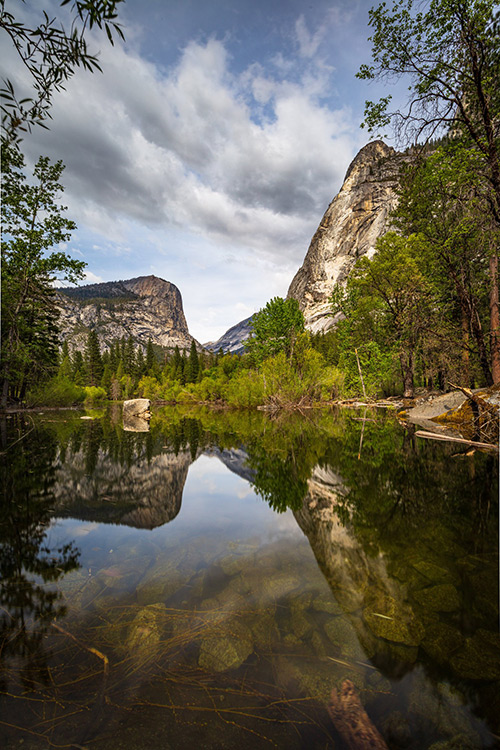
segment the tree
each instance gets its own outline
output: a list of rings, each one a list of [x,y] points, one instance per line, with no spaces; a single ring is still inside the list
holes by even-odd
[[[16,148],[5,146],[2,150],[3,191],[1,212],[2,220],[1,256],[2,260],[2,316],[0,374],[2,384],[1,405],[4,409],[9,396],[17,400],[23,398],[27,387],[43,376],[52,373],[57,360],[58,339],[56,298],[52,285],[56,278],[74,283],[83,277],[84,262],[75,260],[62,251],[51,249],[69,239],[75,223],[64,217],[65,207],[57,204],[57,198],[63,188],[59,181],[64,167],[60,161],[52,165],[47,157],[40,157],[34,169],[34,184],[27,184],[24,168],[24,158]]]
[[[411,250],[416,238],[406,239],[391,231],[377,241],[377,252],[370,261],[366,256],[358,261],[348,281],[348,293],[355,301],[346,307],[348,319],[352,318],[358,325],[368,318],[371,329],[369,339],[377,339],[388,349],[393,349],[399,361],[405,397],[412,398],[414,393],[415,356],[424,333],[429,327],[432,314],[432,289],[420,269]],[[356,346],[356,341],[351,339],[351,346]]]
[[[458,140],[474,154],[477,173],[481,178],[485,195],[485,208],[496,228],[500,229],[500,15],[495,0],[431,0],[425,3],[423,10],[415,10],[412,0],[394,0],[390,9],[385,2],[369,11],[370,25],[374,31],[371,37],[373,65],[362,65],[357,75],[363,79],[397,80],[403,78],[410,82],[407,108],[389,111],[391,96],[384,97],[377,102],[365,102],[365,123],[370,131],[393,123],[397,134],[411,142],[431,138],[436,134],[446,134],[453,140]],[[500,315],[498,289],[498,243],[494,241],[489,253],[489,292],[490,344],[493,383],[500,382]]]
[[[103,376],[103,366],[98,336],[96,331],[91,328],[88,333],[85,351],[85,361],[87,372],[87,376],[88,384],[92,386],[97,386],[101,385],[101,380]]]
[[[197,381],[199,370],[200,368],[198,355],[194,338],[191,343],[190,352],[186,365],[186,369],[185,376],[186,383],[193,383]]]
[[[146,357],[146,361],[145,365],[147,374],[151,374],[151,372],[156,362],[153,346],[151,338],[149,338],[147,344]]]
[[[295,340],[298,333],[304,330],[304,318],[297,301],[292,298],[285,300],[279,297],[275,297],[268,302],[266,306],[253,316],[251,322],[252,335],[244,344],[246,350],[257,364],[261,362],[266,358],[284,351],[287,357],[291,357]]]
[[[3,80],[4,86],[0,93],[2,100],[2,121],[3,139],[8,143],[19,141],[19,132],[29,131],[35,123],[45,128],[44,121],[49,118],[53,94],[64,89],[66,81],[74,74],[78,67],[92,71],[101,70],[97,56],[89,51],[85,37],[86,30],[94,28],[104,29],[110,43],[114,43],[114,33],[124,39],[120,26],[115,20],[117,16],[116,7],[125,0],[75,0],[71,5],[70,28],[66,30],[63,24],[43,11],[43,18],[37,26],[29,26],[15,16],[13,12],[7,9],[8,0],[0,0],[0,27],[10,38],[24,67],[28,72],[34,91],[34,96],[19,100],[11,80]],[[69,5],[70,0],[61,0],[60,7]]]
[[[400,231],[405,234],[419,234],[418,252],[419,266],[438,290],[443,317],[447,317],[451,326],[461,329],[463,370],[464,381],[469,380],[469,353],[477,354],[486,385],[492,383],[496,359],[500,358],[499,342],[491,336],[488,343],[487,330],[489,326],[488,300],[486,293],[488,286],[498,289],[498,284],[491,279],[491,262],[494,247],[498,245],[500,233],[488,213],[484,185],[477,170],[477,155],[461,142],[452,140],[443,144],[403,173],[396,218]]]

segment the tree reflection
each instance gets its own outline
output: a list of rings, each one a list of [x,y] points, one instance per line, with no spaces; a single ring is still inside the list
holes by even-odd
[[[66,611],[61,594],[54,585],[61,576],[78,567],[79,552],[71,542],[53,549],[47,544],[46,533],[53,511],[53,488],[57,445],[55,438],[46,430],[27,425],[23,418],[15,417],[9,431],[4,426],[1,432],[3,438],[1,447],[0,480],[2,499],[0,525],[0,653],[4,666],[11,656],[21,657],[24,663],[21,675],[25,688],[32,688],[36,681],[45,681],[45,660],[43,637],[53,619],[63,617]]]

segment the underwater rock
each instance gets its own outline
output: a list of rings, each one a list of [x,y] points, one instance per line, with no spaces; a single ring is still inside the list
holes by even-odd
[[[423,607],[432,611],[447,612],[455,611],[460,608],[460,600],[456,587],[449,583],[446,583],[422,589],[413,593],[415,600]]]
[[[199,666],[210,671],[220,672],[239,667],[254,650],[251,631],[243,623],[232,620],[224,629],[219,632],[211,634],[201,640],[198,662]]]
[[[432,744],[429,748],[429,750],[480,750],[481,746],[475,739],[463,734],[458,734],[451,739],[437,742]]]
[[[366,658],[365,653],[359,642],[356,632],[350,623],[345,619],[341,617],[334,617],[324,624],[324,629],[326,634],[331,643],[339,647],[342,655],[347,658],[352,658],[362,660]]]
[[[451,655],[460,648],[463,643],[464,639],[461,633],[455,628],[440,622],[436,622],[431,624],[426,628],[425,635],[421,643],[421,645],[425,652],[438,663],[442,664],[448,661]]]
[[[464,647],[451,657],[450,663],[453,669],[459,677],[475,680],[500,680],[500,634],[494,632],[478,629],[473,637],[467,638]]]
[[[467,708],[468,701],[463,693],[452,686],[447,682],[431,683],[423,671],[419,670],[415,674],[412,687],[408,701],[408,713],[413,715],[417,718],[413,722],[415,732],[433,733],[450,738],[460,734],[472,743],[472,747],[481,748],[481,743],[473,725],[473,719]],[[468,743],[463,747],[469,747]]]
[[[382,721],[381,728],[383,736],[391,748],[406,748],[411,744],[412,736],[409,723],[400,711],[393,711]]]
[[[412,566],[429,581],[436,584],[441,583],[454,583],[458,581],[458,577],[452,574],[449,570],[427,560],[420,560]]]
[[[319,612],[325,612],[329,614],[336,615],[343,615],[343,610],[333,596],[334,595],[321,594],[315,598],[312,603],[312,609],[313,609]]]
[[[269,607],[264,610],[261,610],[254,614],[244,618],[244,623],[250,628],[255,645],[258,649],[271,649],[280,639],[280,634],[275,619],[275,607]]]
[[[164,602],[177,591],[178,591],[187,580],[184,574],[172,567],[166,575],[158,572],[152,577],[141,583],[136,590],[136,596],[138,604],[150,604],[158,602]]]
[[[379,637],[409,646],[418,646],[424,635],[424,629],[422,624],[416,617],[412,609],[409,605],[397,602],[393,597],[381,591],[372,596],[368,605],[363,611],[363,619],[372,632]]]
[[[134,657],[144,658],[151,655],[158,648],[166,622],[167,614],[165,605],[161,604],[151,604],[141,609],[136,615],[129,628],[125,646],[126,652]]]
[[[232,576],[240,572],[253,564],[253,559],[242,555],[241,556],[231,555],[227,555],[219,560],[218,563],[226,575]]]

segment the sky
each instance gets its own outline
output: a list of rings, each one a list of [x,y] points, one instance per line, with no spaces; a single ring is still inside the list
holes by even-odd
[[[22,141],[29,165],[41,154],[65,162],[63,203],[77,226],[65,250],[87,264],[87,284],[153,274],[174,283],[180,289],[189,330],[200,343],[217,340],[228,328],[263,307],[274,296],[285,296],[290,282],[303,261],[311,239],[325,211],[340,188],[349,163],[370,137],[361,127],[365,99],[375,99],[385,92],[354,77],[360,65],[370,61],[368,16],[371,0],[156,0],[127,0],[119,15],[126,41],[110,46],[102,35],[88,35],[89,48],[98,52],[103,74],[78,71],[54,99],[49,131],[37,128]],[[0,40],[6,73],[21,88],[25,76],[7,39]],[[21,11],[28,21],[43,7],[60,16],[57,1],[28,0]],[[8,6],[19,8],[18,0],[7,0]]]

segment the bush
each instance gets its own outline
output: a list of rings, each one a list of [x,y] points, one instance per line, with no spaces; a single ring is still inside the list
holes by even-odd
[[[95,404],[103,401],[107,399],[107,393],[105,389],[101,387],[93,386],[87,386],[83,388],[85,396],[85,403]]]
[[[228,405],[248,408],[257,406],[263,404],[265,397],[265,390],[263,377],[260,373],[254,370],[241,370],[227,383],[224,394]]]
[[[59,376],[54,378],[48,382],[31,390],[27,395],[26,401],[28,406],[65,407],[77,405],[83,403],[85,396],[85,389],[71,382],[68,378]]]

